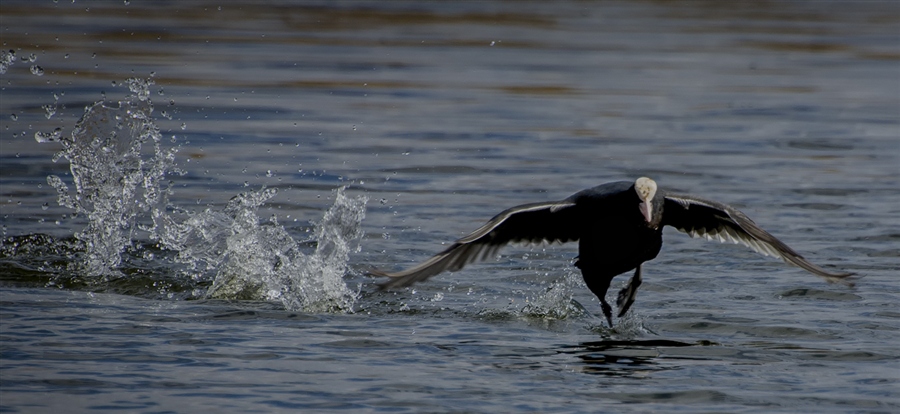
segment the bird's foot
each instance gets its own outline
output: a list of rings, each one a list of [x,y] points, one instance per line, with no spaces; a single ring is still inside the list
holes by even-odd
[[[619,310],[617,317],[622,318],[627,312],[631,306],[634,302],[636,295],[636,290],[631,288],[630,284],[629,286],[622,289],[618,294],[616,303]]]
[[[617,317],[621,318],[625,315],[635,301],[638,288],[641,283],[640,277],[638,275],[636,278],[632,278],[627,286],[620,290],[617,297],[616,303],[619,310]]]
[[[628,285],[623,288],[619,291],[619,295],[616,299],[616,304],[619,308],[619,318],[626,315],[625,314],[634,302],[634,298],[637,297],[637,288],[641,287],[641,266],[640,265],[634,270],[634,274],[628,282]]]

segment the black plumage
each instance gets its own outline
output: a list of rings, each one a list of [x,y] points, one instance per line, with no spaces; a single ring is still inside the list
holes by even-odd
[[[757,225],[743,213],[728,205],[688,195],[669,194],[658,189],[654,180],[642,176],[634,182],[612,182],[581,191],[561,201],[526,204],[507,209],[470,234],[460,239],[439,254],[413,268],[395,273],[372,271],[373,275],[391,277],[380,287],[387,288],[408,286],[445,271],[457,271],[470,263],[491,256],[508,243],[523,242],[561,242],[579,241],[579,255],[575,265],[579,268],[588,287],[600,300],[604,315],[612,327],[612,309],[605,299],[611,280],[618,275],[631,270],[636,270],[629,284],[619,292],[617,299],[618,317],[622,317],[632,305],[641,282],[641,264],[658,256],[662,243],[662,229],[666,224],[692,236],[743,244],[763,254],[774,256],[833,282],[851,283],[848,278],[853,273],[828,271],[809,262],[795,251]]]

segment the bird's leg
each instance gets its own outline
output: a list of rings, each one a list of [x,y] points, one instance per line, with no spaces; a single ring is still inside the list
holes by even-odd
[[[636,297],[637,289],[642,284],[641,275],[641,265],[638,265],[633,276],[626,287],[620,290],[617,297],[617,305],[619,309],[617,317],[622,318],[634,302]]]
[[[614,325],[612,321],[612,311],[611,306],[607,303],[605,299],[600,299],[601,304],[601,308],[608,322],[610,328],[613,328]]]
[[[601,274],[598,269],[587,266],[579,260],[574,265],[581,270],[584,281],[591,291],[597,296],[601,303],[601,308],[611,328],[613,327],[612,314],[612,309],[605,297],[611,281],[612,277],[607,277]]]

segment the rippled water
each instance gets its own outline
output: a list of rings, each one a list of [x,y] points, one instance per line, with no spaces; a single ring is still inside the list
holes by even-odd
[[[240,6],[230,2],[92,3],[3,1],[0,70],[0,231],[0,412],[118,411],[145,412],[216,410],[234,411],[585,412],[609,411],[764,412],[895,412],[900,410],[900,283],[900,46],[900,6],[891,2],[781,2],[737,5],[708,2],[307,2],[302,5],[272,2]],[[651,175],[662,187],[732,203],[814,262],[863,275],[854,289],[826,284],[814,276],[737,246],[695,240],[669,230],[660,257],[644,266],[645,282],[630,313],[610,330],[572,264],[576,246],[507,247],[500,257],[404,290],[379,292],[366,269],[398,269],[419,262],[511,205],[562,198],[590,185]]]

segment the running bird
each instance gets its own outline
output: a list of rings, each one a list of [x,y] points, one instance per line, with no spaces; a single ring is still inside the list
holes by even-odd
[[[662,229],[666,224],[692,236],[743,244],[764,255],[774,256],[824,278],[831,283],[840,282],[853,286],[848,277],[854,273],[828,271],[811,263],[785,244],[761,228],[742,212],[728,205],[688,195],[669,194],[659,189],[653,180],[641,176],[634,183],[623,181],[604,184],[581,191],[561,201],[525,204],[504,211],[470,234],[460,239],[439,254],[413,268],[395,273],[371,271],[373,275],[392,278],[379,286],[383,289],[407,286],[427,279],[444,271],[458,271],[468,264],[494,255],[502,247],[512,242],[547,243],[579,241],[579,255],[574,265],[581,270],[585,283],[600,300],[603,313],[612,328],[612,310],[605,297],[611,281],[616,276],[634,269],[634,275],[617,296],[618,318],[622,317],[632,305],[641,282],[641,265],[656,257],[662,245]]]

